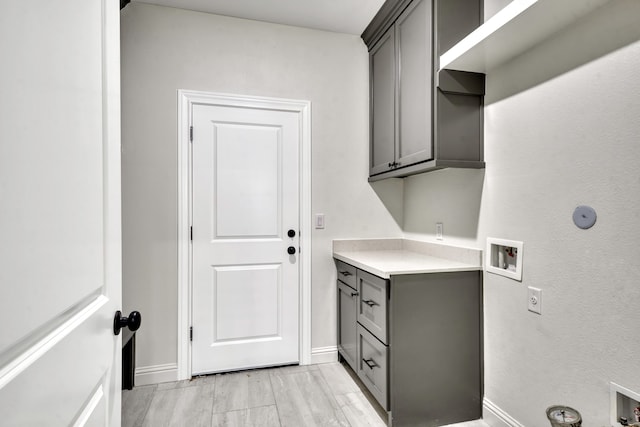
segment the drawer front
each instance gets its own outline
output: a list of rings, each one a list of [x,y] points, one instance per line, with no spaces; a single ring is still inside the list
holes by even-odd
[[[335,260],[337,269],[337,276],[339,280],[355,289],[356,287],[356,268],[339,260]]]
[[[361,270],[357,270],[357,285],[356,289],[359,293],[357,321],[385,344],[387,344],[387,319],[388,281],[368,273]]]
[[[354,289],[339,281],[338,283],[338,349],[343,358],[351,367],[354,371],[356,370],[357,350],[356,327],[357,293]]]
[[[357,365],[357,374],[375,398],[385,410],[389,410],[388,393],[388,347],[382,343],[358,323],[357,328],[358,360]]]

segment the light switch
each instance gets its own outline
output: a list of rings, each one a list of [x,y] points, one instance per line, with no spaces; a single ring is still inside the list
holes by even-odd
[[[315,228],[318,229],[324,229],[325,227],[325,215],[323,214],[316,214],[315,217]]]

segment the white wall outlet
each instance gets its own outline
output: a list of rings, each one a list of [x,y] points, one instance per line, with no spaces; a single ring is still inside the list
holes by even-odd
[[[436,223],[436,239],[439,240],[443,240],[443,223]]]
[[[315,215],[315,228],[318,229],[324,229],[325,227],[325,215],[320,213]]]
[[[528,310],[537,314],[541,314],[541,308],[542,302],[541,293],[542,293],[541,289],[536,288],[532,287],[528,287],[528,296],[527,294],[528,302]]]

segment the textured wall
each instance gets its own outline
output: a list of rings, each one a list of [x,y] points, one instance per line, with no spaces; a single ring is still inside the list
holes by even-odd
[[[312,231],[312,347],[335,346],[335,270],[331,255],[331,242],[334,238],[378,236],[398,236],[402,231],[379,197],[395,200],[395,216],[401,219],[401,200],[396,196],[403,183],[388,182],[372,188],[366,181],[368,166],[368,54],[360,37],[238,19],[132,2],[122,13],[123,265],[125,310],[138,309],[145,316],[138,343],[138,367],[176,363],[177,355],[177,90],[182,89],[311,100],[312,107],[312,211],[326,214],[326,229]]]
[[[579,409],[588,427],[609,425],[609,381],[640,391],[637,330],[640,323],[640,246],[640,175],[637,164],[640,157],[640,55],[639,2],[632,0],[613,1],[520,57],[488,74],[485,116],[485,159],[488,164],[484,173],[473,171],[443,171],[406,179],[404,218],[407,232],[425,240],[434,240],[435,222],[444,221],[445,241],[484,248],[487,236],[524,241],[523,279],[521,283],[485,272],[485,396],[524,426],[547,426],[544,409],[553,404],[565,404]],[[581,230],[574,226],[571,216],[574,208],[582,203],[595,207],[599,219],[591,230]],[[543,290],[542,316],[527,312],[527,285]]]

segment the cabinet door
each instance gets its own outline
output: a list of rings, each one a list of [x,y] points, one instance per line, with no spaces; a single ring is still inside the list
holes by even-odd
[[[358,323],[357,328],[357,341],[359,358],[357,362],[357,374],[368,389],[385,410],[389,410],[388,387],[388,347],[381,342]]]
[[[370,119],[371,144],[370,151],[370,176],[389,170],[395,158],[394,146],[395,142],[395,82],[396,78],[395,47],[395,35],[393,27],[375,44],[370,53],[370,106],[371,110]]]
[[[356,319],[357,297],[358,293],[354,289],[339,281],[338,282],[338,346],[339,352],[352,369],[356,370],[357,351],[356,332]]]
[[[357,270],[357,290],[359,294],[358,298],[357,315],[357,321],[366,328],[383,343],[388,343],[387,338],[387,317],[388,281],[361,270]]]
[[[432,129],[432,98],[433,79],[432,44],[432,19],[431,2],[426,0],[413,2],[397,20],[395,25],[399,67],[398,68],[397,115],[398,131],[395,150],[398,166],[406,166],[433,158]]]

